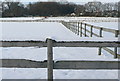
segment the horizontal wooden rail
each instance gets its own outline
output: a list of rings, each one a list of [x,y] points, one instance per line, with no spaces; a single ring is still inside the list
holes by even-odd
[[[93,35],[97,37],[103,37],[103,31],[110,32],[115,34],[115,38],[116,36],[117,38],[120,33],[120,30],[117,30],[106,28],[95,26],[93,26],[93,25],[81,22],[63,22],[63,26],[65,23],[65,26],[67,26],[67,28],[71,30],[70,27],[71,26],[75,26],[73,27],[77,30],[77,35],[80,35],[80,37],[85,36],[85,37],[89,37],[87,34],[87,32],[90,33],[90,37],[93,37]],[[104,50],[108,52],[113,55],[114,55],[114,58],[119,58],[119,55],[117,53],[117,47],[114,48],[114,51],[111,50],[105,47],[104,46]],[[99,35],[93,32],[93,28],[96,29],[100,30],[99,31]],[[102,47],[100,45],[98,53],[100,56],[102,51],[101,50]],[[87,29],[87,27],[90,27],[90,30]],[[69,24],[70,26],[66,25]],[[72,31],[75,33],[76,33],[76,32]],[[83,32],[84,30],[84,34]]]
[[[92,32],[92,34],[97,37],[101,37],[95,33]],[[91,33],[91,30],[90,32],[87,28],[86,31],[89,33]],[[85,29],[86,28],[82,28],[84,31]],[[88,35],[88,37],[89,37],[89,36]]]
[[[87,23],[83,23],[83,22],[65,22],[65,21],[62,21],[63,25],[65,25],[66,27],[71,30],[70,28],[71,28],[70,26],[74,26],[72,28],[74,27],[76,29],[76,31],[80,31],[77,33],[82,32],[82,30],[79,30],[78,26],[79,27],[79,24],[81,24],[81,27],[84,28],[84,31],[85,31],[85,37],[86,37],[86,32],[89,32],[91,34],[91,36],[94,35],[98,37],[99,36],[99,37],[104,37],[102,36],[102,31],[109,32],[115,34],[115,37],[118,37],[118,35],[120,34],[120,30],[110,29],[110,28],[98,27],[98,26],[95,26]],[[87,27],[90,27],[91,28],[92,27],[92,29],[94,28],[94,29],[97,29],[100,30],[100,35],[98,35],[94,33],[92,34],[93,29],[92,31],[87,30]],[[85,28],[83,27],[84,24]],[[73,31],[75,34],[76,32]],[[80,36],[82,36],[81,34]],[[82,34],[82,33],[81,33]],[[78,34],[79,35],[79,34]]]
[[[110,49],[106,47],[101,47],[108,52],[113,55],[115,55],[115,52]],[[120,55],[118,54],[117,53],[117,58],[119,58],[120,60]]]
[[[53,63],[54,66],[52,67],[55,69],[100,69],[98,70],[103,69],[119,69],[118,64],[120,64],[120,61],[85,61],[81,60],[83,61],[79,60],[81,61],[58,61],[54,62],[53,60],[54,65]],[[47,68],[47,61],[36,61],[21,59],[1,59],[0,61],[2,61],[2,66],[0,67],[11,68]]]
[[[95,26],[90,24],[84,23],[81,24],[85,24],[89,27],[91,27],[91,26],[96,29],[101,29],[102,28],[103,30],[104,31],[114,33],[117,31],[119,31],[120,32],[119,30],[111,29],[102,27]]]
[[[54,41],[53,43],[53,47],[120,47],[120,41]],[[0,47],[47,47],[47,43],[43,41],[0,41],[0,42],[2,45]]]
[[[47,47],[47,43],[43,41],[0,41],[0,42],[2,45],[0,47]]]
[[[2,66],[0,67],[13,68],[47,68],[47,61],[38,61],[40,62],[30,60],[20,59],[1,59],[0,61],[2,62]]]

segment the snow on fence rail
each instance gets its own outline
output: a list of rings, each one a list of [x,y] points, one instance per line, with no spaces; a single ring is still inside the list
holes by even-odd
[[[53,69],[118,69],[118,65],[120,62],[120,61],[58,61],[54,62],[53,57],[53,47],[114,47],[115,49],[115,56],[114,56],[116,59],[117,55],[117,47],[120,47],[120,42],[116,41],[110,41],[112,42],[108,41],[109,42],[105,41],[76,41],[57,41],[50,39],[45,40],[47,41],[0,41],[0,43],[3,45],[0,47],[29,47],[33,46],[32,47],[36,46],[41,47],[47,47],[47,59],[48,57],[47,61],[34,61],[22,59],[1,59],[2,63],[2,67],[11,68],[47,68],[48,70],[48,81],[53,81]],[[98,51],[101,52],[101,50]]]
[[[82,60],[75,61],[71,60],[72,61],[65,61],[61,60],[63,61],[53,61],[53,69],[98,69],[96,70],[103,69],[119,69],[117,65],[119,62],[120,64],[120,61],[116,62],[118,61],[84,61],[86,60],[82,61],[84,60],[80,61]],[[2,62],[2,67],[13,68],[47,68],[47,60],[41,61],[35,61],[23,59],[3,59],[1,60]]]

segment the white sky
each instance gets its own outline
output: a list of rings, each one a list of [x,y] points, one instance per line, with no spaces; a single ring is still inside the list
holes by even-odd
[[[86,2],[91,1],[95,1],[108,2],[116,2],[120,1],[120,0],[68,0],[66,1],[75,2]],[[26,2],[33,1],[31,2],[38,1],[49,1],[47,0],[19,0],[22,1]]]
[[[120,1],[120,0],[66,0],[70,2],[81,3],[79,2],[84,3],[91,1],[95,1],[106,2],[116,2]],[[26,2],[30,2],[43,1],[49,1],[47,0],[12,0],[15,1]],[[0,1],[4,1],[5,0],[0,0]],[[8,1],[9,1],[10,0],[8,0]]]

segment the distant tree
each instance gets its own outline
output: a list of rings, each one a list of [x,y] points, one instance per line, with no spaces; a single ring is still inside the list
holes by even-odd
[[[82,5],[77,5],[75,8],[75,13],[77,16],[81,16],[84,15],[85,9],[86,8]]]
[[[36,2],[38,3],[29,4],[28,9],[29,9],[29,13],[34,16],[36,15],[43,16],[52,16],[50,15],[54,16],[57,16],[69,14],[74,12],[74,7],[75,9],[74,5],[70,4],[62,4],[55,2]]]
[[[25,10],[24,5],[19,2],[4,2],[3,6],[4,4],[4,7],[2,15],[4,17],[15,17],[24,16],[24,14]]]
[[[5,0],[5,2],[1,3],[0,6],[0,12],[2,13],[2,17],[14,17],[31,16],[69,16],[74,13],[76,17],[77,16],[103,16],[107,17],[105,16],[115,17],[120,16],[120,8],[119,6],[120,2],[116,3],[102,3],[97,1],[89,2],[84,5],[79,5],[72,3],[68,3],[68,1],[66,0],[54,0],[57,2],[51,2],[53,1],[47,2],[40,2],[30,3],[27,5],[25,5],[21,3],[18,1],[19,2],[14,2],[11,0]]]

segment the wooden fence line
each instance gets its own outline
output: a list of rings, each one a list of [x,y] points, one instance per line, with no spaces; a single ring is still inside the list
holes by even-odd
[[[103,27],[97,27],[97,26],[94,26],[86,23],[82,23],[82,22],[64,22],[64,21],[61,23],[66,26],[66,27],[76,34],[76,31],[79,31],[77,32],[77,35],[79,35],[81,37],[84,35],[85,37],[89,37],[87,34],[87,32],[90,33],[90,37],[93,37],[93,35],[97,37],[103,37],[103,34],[102,34],[104,30],[106,32],[114,33],[115,34],[115,37],[118,37],[119,34],[120,34],[120,30],[114,30],[115,29],[103,28]],[[112,53],[112,55],[114,55],[114,58],[117,58],[118,57],[117,52],[115,53],[114,54],[112,53],[113,51],[107,48],[104,48],[105,51],[109,52],[109,53]],[[93,32],[93,28],[98,29],[99,30],[99,35]],[[101,55],[101,50],[102,50],[102,47],[99,47],[99,55]],[[73,27],[71,28],[71,26],[74,26],[74,30],[76,30],[76,31],[73,31]],[[87,29],[87,27],[90,27],[90,30]],[[83,30],[84,30],[84,33],[83,33]],[[78,25],[76,25],[77,23]],[[84,28],[83,25],[84,25]],[[109,51],[112,51],[112,52]],[[106,49],[107,49],[107,50]],[[117,50],[117,49],[116,49]],[[116,55],[116,56],[115,56]]]
[[[120,41],[53,41],[53,47],[120,47]],[[47,42],[45,41],[0,41],[0,43],[3,45],[0,45],[0,47],[38,47],[36,46],[41,47],[47,47]]]
[[[99,70],[104,69],[109,69],[107,70],[112,69],[119,69],[118,65],[120,64],[120,61],[93,61],[79,60],[75,61],[71,60],[54,61],[52,60],[53,65],[49,65],[53,67],[54,68],[49,69],[48,72],[51,72],[49,74],[54,74],[50,71],[53,69],[81,69],[79,70],[84,69],[95,69]],[[0,67],[11,68],[49,68],[47,65],[48,60],[47,62],[47,60],[43,61],[35,61],[23,59],[0,59],[1,63],[2,61],[2,66]],[[53,77],[52,75],[51,79]],[[47,75],[49,76],[51,75]]]
[[[114,55],[115,59],[116,58],[119,58],[118,53],[117,55],[117,48],[120,47],[120,41],[53,41],[53,47],[98,47],[99,49],[98,54],[101,55],[101,52],[102,48],[113,55]],[[0,45],[1,43],[2,45],[1,44],[0,47],[47,47],[48,45],[46,41],[0,41]],[[105,48],[107,47],[114,47],[116,50],[112,51],[112,50]],[[114,54],[113,53],[114,51]]]
[[[95,26],[91,25],[86,23],[82,23],[82,24],[86,25],[85,24],[89,27],[91,27],[92,26],[93,28],[101,30],[102,28],[102,31],[111,32],[109,33],[113,33],[116,34],[114,33],[118,34],[115,36],[117,37],[119,36],[116,36],[120,34],[120,31],[118,30],[106,28]]]
[[[47,40],[43,42],[44,41],[0,41],[1,44],[2,42],[2,46],[0,47],[27,47],[34,46],[34,47],[36,46],[47,47],[47,62],[43,61],[45,62],[38,62],[32,61],[26,60],[28,61],[24,60],[6,59],[2,59],[2,67],[6,67],[10,68],[11,66],[11,68],[16,67],[27,68],[25,67],[30,68],[30,67],[37,68],[45,68],[47,65],[48,75],[48,81],[53,81],[53,69],[118,69],[118,65],[120,62],[115,61],[117,62],[111,61],[112,62],[102,61],[60,61],[54,62],[53,57],[53,47],[114,47],[115,49],[115,54],[117,51],[117,47],[120,47],[120,42],[116,41],[117,42],[113,41],[109,42],[105,41],[97,41],[99,42],[93,41],[56,41],[51,39],[47,39]],[[116,55],[116,53],[114,57],[118,56]]]
[[[74,24],[81,24],[80,26],[81,26],[80,31],[82,32],[82,28],[84,30],[85,36],[86,37],[86,32],[90,33],[90,38],[92,36],[93,33],[93,28],[97,29],[101,32],[99,32],[99,37],[103,37],[102,33],[104,30],[105,32],[109,32],[115,34],[115,37],[118,37],[118,35],[120,35],[120,30],[110,29],[109,28],[98,27],[98,26],[91,25],[86,23],[83,23],[83,22],[65,22],[65,21],[62,21],[62,24],[65,25],[67,28],[71,29],[71,26],[74,26],[74,30],[76,28],[76,31],[78,31],[78,29],[77,28],[79,28],[79,26]],[[88,30],[86,30],[87,27],[90,27],[91,29],[90,29],[90,32]],[[82,33],[81,33],[81,35],[80,35],[82,37]],[[75,31],[74,33],[76,33]],[[78,32],[79,34],[80,32]],[[84,25],[84,28],[83,25]],[[70,30],[73,31],[73,30]],[[68,27],[68,26],[70,26]],[[96,35],[94,34],[96,36]],[[72,28],[73,29],[73,28]],[[98,37],[98,36],[97,37]]]
[[[47,54],[48,58],[47,61],[41,62],[32,61],[28,60],[27,61],[23,59],[24,60],[12,59],[2,59],[2,67],[6,67],[10,68],[11,66],[11,68],[15,67],[20,68],[27,68],[25,67],[29,68],[33,67],[34,68],[46,68],[47,66],[48,72],[48,81],[53,81],[53,69],[119,69],[118,66],[118,65],[120,62],[120,61],[60,61],[54,62],[53,57],[53,47],[99,47],[99,55],[101,55],[101,49],[104,47],[114,47],[114,54],[115,52],[114,57],[117,58],[118,58],[119,55],[117,55],[117,48],[120,47],[120,42],[118,41],[55,41],[51,39],[47,39],[46,41],[0,41],[1,44],[2,42],[2,45],[0,47],[36,47],[34,46],[43,47],[47,47]],[[79,27],[79,23],[78,22],[78,26],[76,26],[77,29],[72,30],[77,34],[82,32],[77,32],[80,31],[78,27]],[[103,29],[103,28],[101,29],[100,27],[100,37],[102,37],[102,30],[111,32],[111,30]],[[84,33],[81,34],[85,34],[83,35],[87,36],[86,31],[87,33],[87,29],[86,28],[87,24],[85,24]],[[61,21],[67,28],[71,29],[68,24]],[[117,30],[115,30],[115,36],[117,37],[120,32]],[[94,35],[93,31],[92,31],[94,27],[95,26],[90,26],[92,27],[91,30],[91,36]],[[83,29],[81,24],[81,27],[79,28]],[[52,22],[54,21],[50,21],[48,22]],[[44,22],[43,20],[42,22]]]
[[[119,54],[117,54],[116,50],[115,52],[108,48],[107,47],[102,47],[102,49],[106,50],[108,52],[111,54],[115,56],[114,58],[120,58],[120,55]],[[116,54],[118,55],[116,56]],[[116,52],[116,53],[115,53]]]

